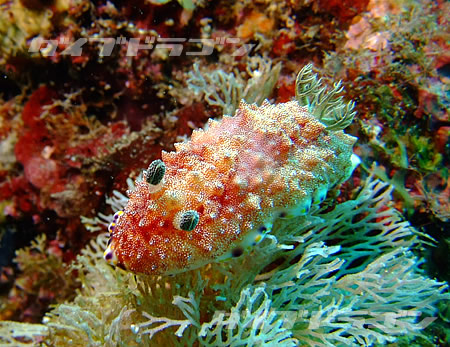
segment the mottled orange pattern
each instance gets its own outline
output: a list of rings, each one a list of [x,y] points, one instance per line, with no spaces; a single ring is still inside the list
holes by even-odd
[[[104,256],[111,262],[134,272],[152,274],[175,273],[198,267],[206,263],[240,255],[247,248],[263,239],[264,235],[269,232],[275,218],[307,214],[311,203],[320,203],[325,197],[327,190],[348,178],[356,163],[351,149],[356,139],[339,131],[327,131],[324,125],[295,101],[275,105],[265,102],[262,106],[250,105],[242,101],[234,117],[225,117],[220,121],[209,120],[206,130],[194,131],[189,142],[175,144],[176,152],[162,152],[162,160],[166,166],[165,178],[156,186],[150,186],[144,179],[137,181],[135,189],[129,192],[129,202],[111,229],[111,243]],[[184,211],[197,211],[200,221],[192,231],[180,230],[178,222]]]

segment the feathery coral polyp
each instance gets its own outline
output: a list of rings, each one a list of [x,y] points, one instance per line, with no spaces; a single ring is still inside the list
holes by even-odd
[[[274,220],[280,217],[286,218],[308,213],[311,204],[323,201],[329,189],[347,179],[358,162],[351,152],[355,138],[340,131],[331,131],[296,101],[273,105],[266,101],[262,106],[252,105],[242,102],[234,117],[225,117],[220,121],[209,120],[206,130],[195,130],[189,142],[175,144],[176,152],[162,152],[162,161],[150,165],[151,170],[144,171],[143,179],[137,181],[135,189],[129,192],[129,201],[123,212],[118,212],[110,226],[111,238],[105,257],[108,261],[135,272],[151,274],[175,273],[198,267],[206,263],[240,255],[248,248],[262,240],[269,231]],[[154,179],[156,167],[164,177]]]

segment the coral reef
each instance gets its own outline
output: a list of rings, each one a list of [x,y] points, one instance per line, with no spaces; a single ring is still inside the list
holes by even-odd
[[[1,344],[12,346],[82,343],[86,345],[225,344],[347,344],[445,345],[450,338],[448,302],[442,282],[450,282],[449,185],[450,155],[448,1],[409,0],[303,1],[265,0],[252,1],[134,0],[129,2],[70,0],[0,0],[0,255],[0,319]],[[115,211],[122,210],[127,199],[121,192],[132,189],[150,163],[161,159],[161,151],[173,152],[175,142],[186,142],[192,131],[236,112],[242,99],[260,108],[266,98],[270,104],[290,103],[297,99],[333,133],[342,130],[358,139],[353,149],[362,161],[350,179],[329,192],[322,207],[312,206],[310,219],[277,220],[271,234],[239,258],[176,275],[151,278],[108,267],[100,257],[107,243],[105,233]],[[389,233],[381,236],[388,224],[382,223],[385,214],[408,221],[415,229],[403,225],[394,247]],[[363,313],[357,321],[356,313],[372,309],[377,302],[391,303],[376,316]],[[176,223],[190,229],[197,221],[192,212]],[[311,62],[299,80],[315,82],[298,88],[296,73]],[[255,313],[253,317],[238,314],[246,309]],[[370,173],[382,182],[367,181]],[[409,299],[417,310],[403,304]],[[299,305],[304,305],[309,311],[303,315]],[[333,211],[343,212],[331,221]],[[357,195],[360,188],[370,196]],[[344,218],[358,210],[351,220]],[[306,288],[303,293],[293,282]],[[411,233],[421,235],[420,243]]]
[[[196,343],[207,346],[277,343],[284,346],[353,344],[364,345],[392,342],[399,336],[407,334],[410,338],[428,326],[434,319],[436,301],[449,299],[448,294],[444,294],[445,285],[425,277],[418,261],[409,249],[419,242],[417,234],[390,205],[392,186],[370,178],[354,198],[330,208],[331,200],[322,208],[315,206],[310,216],[293,219],[277,219],[272,234],[255,247],[251,254],[223,263],[210,264],[201,268],[170,277],[135,275],[120,269],[109,267],[102,259],[103,250],[107,243],[108,234],[101,234],[84,250],[73,266],[79,273],[82,288],[74,301],[59,305],[46,316],[43,325],[34,325],[19,337],[29,340],[42,339],[46,345],[104,346],[169,344],[184,345]]]
[[[370,145],[370,151],[362,158],[363,166],[369,167],[375,155],[380,163],[379,177],[394,184],[399,197],[403,200],[406,214],[412,215],[416,211],[427,208],[433,210],[434,206],[424,206],[422,202],[426,200],[418,187],[428,174],[438,171],[444,176],[448,170],[448,128],[449,117],[448,98],[448,84],[445,77],[439,73],[439,69],[449,64],[448,43],[444,43],[442,28],[448,28],[448,19],[441,14],[448,11],[448,3],[444,2],[425,3],[413,1],[383,1],[373,0],[368,3],[367,12],[351,25],[345,35],[345,43],[335,51],[327,55],[324,62],[325,66],[342,78],[345,86],[347,80],[352,90],[349,95],[354,95],[357,102],[361,126],[360,137]],[[364,95],[364,103],[359,102],[361,98],[356,95]]]

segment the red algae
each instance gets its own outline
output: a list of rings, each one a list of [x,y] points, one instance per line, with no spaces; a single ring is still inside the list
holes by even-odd
[[[49,159],[34,157],[29,160],[24,168],[25,172],[25,176],[34,186],[38,188],[42,188],[49,184],[52,185],[59,179],[60,175],[60,171],[56,161]]]
[[[358,1],[350,0],[333,0],[329,1],[325,0],[319,0],[315,6],[318,10],[325,11],[337,17],[343,23],[347,22],[366,10],[370,1],[371,0],[356,0]]]

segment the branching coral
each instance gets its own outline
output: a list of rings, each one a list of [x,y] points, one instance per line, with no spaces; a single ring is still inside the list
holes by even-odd
[[[207,265],[201,269],[168,277],[135,275],[106,265],[102,260],[102,252],[108,240],[103,233],[84,251],[74,266],[79,271],[82,288],[74,302],[58,306],[44,318],[50,333],[46,337],[48,345],[94,346],[181,345],[196,343],[207,346],[274,344],[288,346],[301,344],[310,346],[361,345],[392,342],[404,334],[416,335],[434,319],[436,301],[449,299],[445,285],[426,277],[420,269],[420,263],[409,249],[418,242],[416,232],[389,206],[391,187],[377,180],[369,179],[354,199],[331,207],[325,202],[322,208],[316,206],[311,216],[277,221],[271,237],[267,237],[250,255],[224,263]]]
[[[22,347],[35,346],[39,344],[44,336],[48,335],[48,329],[46,326],[39,324],[31,324],[7,321],[3,322],[0,322],[0,345],[6,347]]]
[[[205,346],[229,346],[244,345],[249,346],[271,344],[280,344],[284,346],[295,346],[296,342],[288,328],[292,326],[286,319],[280,319],[280,312],[275,311],[272,307],[272,302],[265,290],[265,286],[248,287],[241,291],[241,295],[239,300],[235,306],[231,308],[230,312],[217,312],[210,322],[203,324],[202,328],[199,333],[201,344]]]
[[[251,57],[247,68],[247,72],[250,77],[246,83],[240,75],[232,72],[228,73],[222,70],[215,70],[212,72],[201,72],[197,63],[193,64],[193,71],[189,71],[189,77],[187,81],[188,86],[198,95],[203,95],[209,105],[221,107],[224,115],[233,115],[240,102],[243,98],[248,103],[255,103],[259,105],[267,98],[269,97],[278,79],[282,67],[281,63],[276,64],[272,67],[272,63],[269,59],[260,57]]]
[[[210,73],[201,73],[198,64],[195,63],[187,81],[189,87],[193,89],[196,94],[205,94],[205,100],[211,105],[221,107],[224,114],[232,115],[237,107],[238,103],[242,98],[243,85],[241,80],[236,77],[233,73],[227,73],[222,70],[215,70]]]

